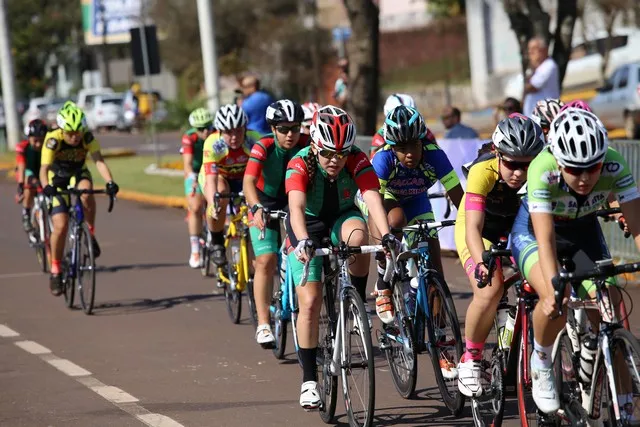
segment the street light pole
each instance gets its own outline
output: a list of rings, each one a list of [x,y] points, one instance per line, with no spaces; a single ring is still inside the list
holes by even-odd
[[[151,81],[149,58],[148,48],[146,34],[147,11],[143,0],[141,3],[142,12],[140,18],[140,36],[145,82],[150,110],[150,135],[154,150],[156,161],[156,165],[160,168],[160,154],[156,136],[154,114],[154,97],[152,92]]]
[[[217,111],[220,102],[219,95],[219,81],[217,63],[217,55],[215,41],[215,31],[213,13],[213,0],[197,0],[197,5],[199,26],[204,72],[205,86],[207,97],[207,104],[209,109],[213,114]]]
[[[19,121],[18,119],[15,86],[13,60],[11,52],[11,47],[9,30],[7,21],[6,0],[0,0],[0,68],[4,108],[6,121],[7,141],[8,147],[13,150],[17,144],[20,138]]]
[[[106,9],[104,4],[104,0],[100,0],[99,9],[101,13],[102,27],[102,37],[101,54],[102,60],[104,67],[104,86],[111,87],[111,77],[109,65],[109,59],[107,41],[107,30]]]

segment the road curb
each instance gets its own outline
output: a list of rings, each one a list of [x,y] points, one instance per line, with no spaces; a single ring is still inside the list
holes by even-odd
[[[130,201],[166,207],[180,208],[187,209],[187,204],[185,198],[176,196],[162,196],[126,190],[122,190],[118,192],[117,198]]]

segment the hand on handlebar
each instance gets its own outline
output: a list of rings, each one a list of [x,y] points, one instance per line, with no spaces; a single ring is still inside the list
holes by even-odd
[[[381,243],[384,249],[386,258],[386,264],[385,273],[383,279],[385,282],[389,282],[392,278],[396,268],[396,262],[397,256],[402,249],[402,244],[393,234],[389,233],[383,236]]]
[[[264,231],[266,222],[268,219],[269,213],[267,209],[263,207],[260,207],[253,216],[253,225],[257,227],[261,232]],[[261,240],[264,239],[264,235],[262,233],[261,236]]]
[[[295,249],[294,248],[294,253],[296,257],[301,263],[305,264],[309,262],[313,257],[316,249],[315,244],[311,239],[301,239],[298,243]]]
[[[474,275],[478,288],[483,288],[487,285],[491,285],[491,281],[489,277],[489,271],[484,261],[476,264]]]
[[[624,233],[624,238],[629,238],[631,235],[628,225],[623,215],[620,215],[617,220],[617,222],[620,228]]]

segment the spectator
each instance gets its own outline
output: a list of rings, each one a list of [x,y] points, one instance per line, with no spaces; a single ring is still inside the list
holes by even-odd
[[[512,97],[507,97],[501,105],[497,106],[494,112],[494,125],[497,126],[499,122],[513,113],[518,113],[522,114],[522,107],[520,101]]]
[[[272,132],[268,124],[265,117],[267,106],[276,101],[268,93],[260,89],[260,81],[254,76],[245,76],[241,82],[241,89],[243,96],[242,103],[242,107],[248,118],[247,129],[258,132],[263,135]]]
[[[447,130],[445,134],[445,139],[476,139],[479,137],[477,132],[472,128],[460,123],[461,117],[461,113],[458,108],[447,106],[443,111],[441,119],[442,119],[443,124]]]
[[[531,75],[526,79],[524,89],[524,102],[523,114],[530,118],[538,101],[546,99],[560,99],[560,87],[558,67],[555,61],[548,56],[548,46],[546,41],[542,38],[537,37],[530,40],[528,44],[528,53]]]
[[[338,78],[335,83],[333,96],[336,102],[336,106],[341,108],[345,108],[348,98],[348,59],[343,58],[338,61],[339,74]]]

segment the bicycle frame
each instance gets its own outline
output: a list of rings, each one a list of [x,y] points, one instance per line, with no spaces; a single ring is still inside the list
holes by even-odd
[[[80,229],[84,220],[84,211],[79,196],[71,195],[70,196],[74,201],[69,213],[69,221],[73,220],[73,228],[69,228],[69,238],[73,241],[73,245],[71,249],[70,264],[68,271],[70,277],[76,279],[77,275],[78,254],[80,250],[80,242],[78,238]]]
[[[232,215],[229,220],[229,224],[224,243],[225,248],[229,247],[231,240],[237,237],[240,241],[240,260],[236,267],[238,288],[244,289],[249,279],[249,268],[247,239],[248,235],[248,222],[247,215],[248,209],[246,205],[240,206],[237,213],[234,213],[234,208],[231,202]],[[231,284],[231,278],[227,277],[223,268],[218,267],[218,277],[220,281],[226,284]]]

